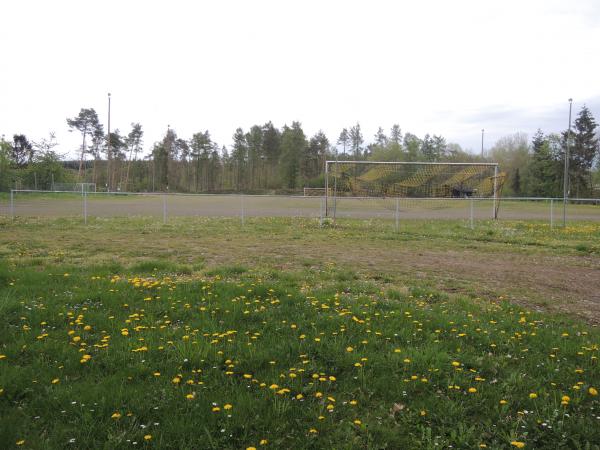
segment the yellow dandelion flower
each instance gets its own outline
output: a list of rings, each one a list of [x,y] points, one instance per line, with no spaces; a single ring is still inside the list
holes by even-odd
[[[230,404],[225,404],[223,407],[224,410],[230,410],[234,407]]]
[[[53,384],[57,384],[61,381],[57,378],[54,379],[50,382]]]
[[[461,363],[457,361],[453,361],[451,364],[453,365],[451,366],[458,367],[462,364]]]
[[[246,450],[256,450],[256,448],[251,446],[249,447],[247,447]]]
[[[536,399],[538,397],[537,393],[530,393],[529,396],[530,399]]]
[[[186,395],[186,399],[191,400],[193,400],[195,398],[195,394],[193,393],[188,394]]]
[[[121,418],[121,414],[118,412],[116,412],[111,415],[111,418],[116,420],[117,419]]]
[[[314,428],[310,428],[309,431],[310,434],[316,434],[319,432]]]
[[[261,445],[266,445],[268,444],[268,440],[266,439],[261,439],[259,443]]]
[[[26,440],[21,439],[21,440],[16,441],[16,445],[19,446],[20,446],[24,445],[25,441]]]
[[[144,436],[144,440],[146,441],[150,441],[152,439],[152,435],[150,434],[148,434]]]
[[[508,403],[506,400],[502,399],[499,403],[502,405],[504,405]]]
[[[221,410],[220,407],[216,406],[212,408],[212,412],[219,412]]]
[[[589,395],[593,396],[597,396],[598,395],[598,391],[594,387],[590,387],[588,390]]]
[[[468,392],[471,393],[476,393],[477,391],[477,389],[473,387],[472,387],[468,389]]]
[[[175,377],[172,379],[172,383],[175,384],[179,384],[181,382],[181,378],[179,377]]]
[[[511,441],[511,445],[520,449],[525,447],[525,443],[520,441]]]
[[[362,423],[360,419],[356,419],[352,422],[356,425],[358,425],[358,426],[362,424]]]
[[[347,352],[353,352],[354,349],[352,348],[354,347],[348,346],[346,349]]]

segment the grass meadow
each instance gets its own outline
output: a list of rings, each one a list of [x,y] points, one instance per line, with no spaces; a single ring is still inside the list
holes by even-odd
[[[316,219],[248,219],[243,227],[234,219],[189,218],[160,223],[150,219],[92,219],[84,226],[79,219],[4,219],[0,221],[0,447],[42,449],[471,449],[600,449],[600,332],[594,322],[543,305],[532,286],[490,285],[476,279],[448,279],[435,261],[452,252],[486,261],[510,256],[527,270],[531,261],[542,259],[574,272],[599,265],[600,224],[578,223],[557,231],[540,222],[482,222],[472,231],[464,221],[404,222],[397,234],[390,223],[354,221],[320,227]],[[423,255],[433,255],[427,268]]]

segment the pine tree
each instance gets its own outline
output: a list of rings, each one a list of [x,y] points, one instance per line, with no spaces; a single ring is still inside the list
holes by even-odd
[[[570,146],[570,190],[575,196],[579,197],[590,196],[592,193],[592,173],[591,169],[596,158],[600,154],[599,144],[599,140],[596,133],[597,124],[589,109],[584,105],[579,113],[574,125],[574,129],[572,133],[572,146]]]
[[[292,189],[299,187],[300,176],[300,170],[303,163],[303,158],[305,155],[306,143],[306,139],[300,123],[296,121],[292,123],[292,127],[284,126],[281,139],[281,160],[280,164],[281,170],[281,178],[285,187]]]
[[[67,119],[68,126],[72,129],[76,129],[82,133],[83,140],[81,148],[78,176],[80,180],[83,175],[83,163],[87,149],[86,146],[86,140],[87,136],[92,134],[99,124],[99,120],[96,111],[92,108],[88,109],[82,108],[77,116],[71,119]]]
[[[350,143],[354,158],[356,160],[360,159],[362,151],[362,145],[364,141],[359,122],[350,129],[349,133]]]
[[[234,189],[238,190],[247,189],[247,157],[248,149],[246,140],[246,136],[242,128],[237,128],[233,136],[234,141],[231,156],[233,160],[235,173],[234,180]]]
[[[338,138],[337,143],[338,145],[342,145],[344,157],[345,158],[346,153],[346,149],[350,142],[350,136],[348,131],[345,127],[341,132]]]
[[[376,134],[375,135],[375,142],[377,146],[381,147],[385,147],[388,143],[388,139],[384,132],[382,127],[379,127]]]

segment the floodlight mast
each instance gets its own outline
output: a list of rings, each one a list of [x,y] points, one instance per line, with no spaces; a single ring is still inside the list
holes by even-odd
[[[325,164],[325,215],[327,218],[328,214],[328,166],[328,161],[326,161]]]
[[[569,98],[569,116],[568,131],[566,139],[565,161],[564,165],[563,196],[563,227],[566,227],[566,209],[568,200],[569,190],[569,173],[568,175],[569,167],[569,149],[571,126],[572,98]]]

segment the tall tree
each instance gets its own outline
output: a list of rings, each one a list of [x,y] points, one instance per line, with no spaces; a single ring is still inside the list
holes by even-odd
[[[265,156],[267,164],[267,168],[265,176],[265,187],[269,188],[274,187],[274,183],[278,181],[274,175],[279,161],[281,150],[281,134],[279,130],[273,126],[273,125],[270,121],[262,127],[263,136],[262,143],[263,153]]]
[[[285,187],[292,189],[299,187],[300,176],[300,169],[302,162],[302,158],[305,153],[306,143],[305,135],[299,122],[294,121],[291,127],[285,126],[282,133],[281,144],[282,151],[280,164],[282,181]]]
[[[500,168],[508,175],[504,187],[509,190],[509,194],[517,195],[518,193],[512,191],[517,175],[517,170],[525,169],[530,159],[529,153],[528,138],[526,134],[522,133],[516,133],[498,139],[490,151],[490,155],[493,160],[499,163]],[[521,173],[518,173],[519,185],[521,184]]]
[[[530,195],[536,197],[553,197],[559,194],[560,186],[560,182],[562,175],[560,169],[560,154],[553,154],[549,139],[539,128],[532,139],[531,150],[531,155],[524,181],[526,192]]]
[[[429,134],[426,134],[421,143],[421,151],[423,158],[427,161],[435,161],[438,159],[438,155],[436,154],[434,145],[433,140]]]
[[[376,134],[375,135],[375,143],[380,147],[384,147],[388,144],[388,139],[382,127],[379,127]]]
[[[259,174],[261,173],[261,166],[263,154],[263,150],[262,146],[263,142],[263,132],[261,127],[255,124],[246,135],[246,141],[248,149],[248,158],[249,170],[250,188],[254,189],[261,186],[258,185],[262,178]]]
[[[128,151],[128,159],[127,166],[124,183],[124,190],[128,190],[130,169],[131,164],[133,160],[137,160],[137,156],[142,150],[142,144],[143,132],[141,124],[137,123],[132,123],[131,126],[132,128],[125,140],[125,144]]]
[[[349,130],[349,134],[351,146],[352,151],[355,159],[360,159],[362,151],[362,145],[364,141],[359,122]]]
[[[347,129],[345,127],[341,132],[338,138],[337,143],[338,145],[342,145],[344,156],[346,153],[346,149],[350,143],[350,135]]]
[[[153,169],[153,180],[157,181],[153,185],[153,189],[157,188],[162,191],[169,189],[170,171],[170,162],[172,158],[177,137],[176,133],[169,126],[162,141],[155,143],[152,151]]]
[[[97,163],[100,158],[103,145],[105,144],[105,136],[104,129],[102,124],[98,122],[94,127],[92,134],[92,145],[88,152],[94,157],[92,173],[92,182],[97,184]]]
[[[34,157],[34,149],[32,145],[24,134],[15,134],[13,137],[13,143],[11,147],[11,157],[13,164],[19,167],[23,167],[32,162]]]
[[[119,172],[122,170],[122,166],[126,156],[125,152],[127,148],[125,138],[121,135],[119,130],[116,129],[106,136],[106,145],[104,148],[107,158],[111,158],[111,164],[107,166],[107,188],[110,192],[115,189],[117,180],[120,180]],[[110,147],[109,149],[108,142],[110,139]],[[120,191],[121,186],[118,186]]]
[[[207,163],[208,165],[209,156],[213,146],[209,132],[207,129],[205,132],[195,133],[192,137],[190,144],[191,149],[190,154],[195,161],[195,171],[194,178],[195,190],[196,192],[205,190],[207,188],[206,179]]]
[[[402,141],[402,135],[400,127],[398,124],[394,124],[391,129],[390,134],[390,141],[396,144],[400,145]]]
[[[237,128],[233,136],[233,145],[231,157],[233,161],[235,174],[234,179],[234,189],[238,190],[247,189],[247,155],[248,151],[245,132],[244,133],[242,128]]]
[[[598,137],[596,135],[596,129],[598,126],[590,110],[584,105],[580,111],[575,121],[574,126],[572,144],[570,151],[570,187],[575,196],[582,197],[592,195],[592,168],[594,161],[600,152]]]
[[[71,119],[67,119],[67,124],[71,129],[75,129],[82,133],[83,142],[81,148],[78,176],[81,180],[83,173],[83,164],[86,152],[86,138],[93,133],[94,129],[98,126],[99,122],[98,116],[96,112],[93,108],[85,109],[87,108],[82,108],[77,116]]]
[[[406,150],[406,156],[409,161],[415,161],[420,160],[422,140],[415,135],[410,133],[405,133],[403,140],[403,146]]]
[[[307,157],[305,158],[303,172],[303,177],[308,180],[308,179],[316,177],[323,171],[328,151],[330,145],[328,140],[323,131],[319,130],[310,140],[308,144],[306,153]]]

